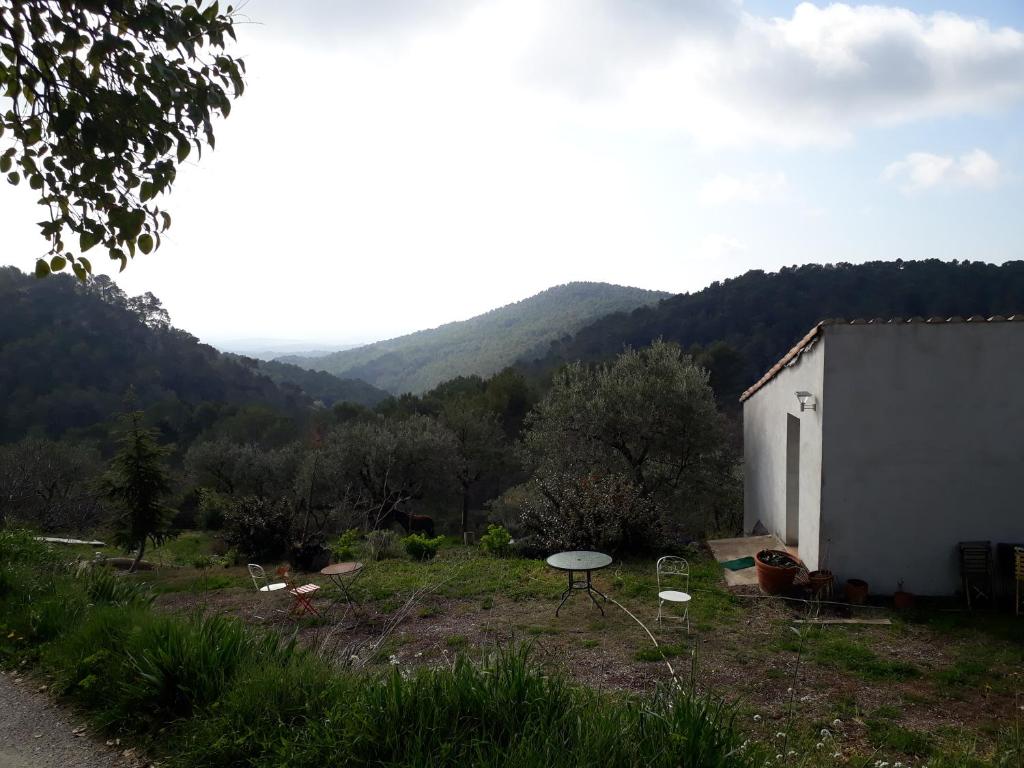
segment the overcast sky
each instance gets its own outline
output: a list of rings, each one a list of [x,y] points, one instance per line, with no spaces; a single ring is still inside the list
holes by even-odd
[[[250,0],[235,52],[247,60],[249,88],[217,130],[217,149],[183,169],[165,206],[175,219],[159,253],[138,257],[117,280],[130,294],[151,290],[163,300],[176,324],[208,341],[260,337],[340,343],[373,340],[468,317],[567,281],[591,279],[681,293],[753,269],[801,263],[932,257],[1000,262],[1024,257],[1024,3],[1014,0],[855,6],[746,0],[501,0],[463,1]],[[34,223],[42,218],[26,185],[0,190],[1,261],[29,270],[46,248]]]

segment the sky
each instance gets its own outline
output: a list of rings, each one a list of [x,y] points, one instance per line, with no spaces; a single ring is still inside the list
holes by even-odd
[[[366,342],[466,318],[572,280],[601,281],[675,292],[691,291],[750,270],[806,263],[929,258],[1003,261],[1024,258],[1024,5],[1020,0],[858,5],[726,0],[380,0],[249,0],[241,10],[235,53],[247,61],[247,90],[217,127],[217,149],[185,164],[164,206],[175,218],[159,252],[138,256],[116,280],[131,295],[150,290],[163,300],[175,324],[216,345],[255,338],[303,341],[325,346]],[[0,190],[0,260],[28,271],[47,248],[34,223],[42,218],[26,185]]]

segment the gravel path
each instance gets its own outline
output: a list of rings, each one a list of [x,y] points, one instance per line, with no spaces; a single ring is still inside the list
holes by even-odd
[[[115,744],[106,744],[88,733],[83,722],[73,712],[54,705],[37,679],[13,673],[0,672],[0,768],[137,768],[146,764],[132,754]]]

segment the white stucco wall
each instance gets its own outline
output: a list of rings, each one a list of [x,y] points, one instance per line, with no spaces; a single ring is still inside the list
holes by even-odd
[[[744,457],[744,532],[749,534],[758,520],[781,540],[786,542],[787,436],[787,416],[792,415],[800,420],[799,507],[798,554],[810,569],[818,568],[821,474],[822,420],[825,410],[821,395],[825,355],[824,347],[820,341],[799,357],[794,365],[781,371],[743,404]],[[795,391],[813,392],[818,402],[817,410],[800,412]]]
[[[918,594],[951,594],[959,589],[956,543],[963,540],[1024,541],[1024,322],[974,323],[827,325],[824,338],[824,386],[820,408],[828,414],[823,443],[822,540],[826,562],[840,581],[853,576],[868,580],[872,593],[889,594],[903,578],[906,589]]]

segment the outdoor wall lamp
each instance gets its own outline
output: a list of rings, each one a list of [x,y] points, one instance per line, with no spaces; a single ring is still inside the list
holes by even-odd
[[[800,411],[802,412],[806,410],[816,411],[816,402],[814,396],[810,392],[804,391],[798,391],[795,393],[800,405]]]

